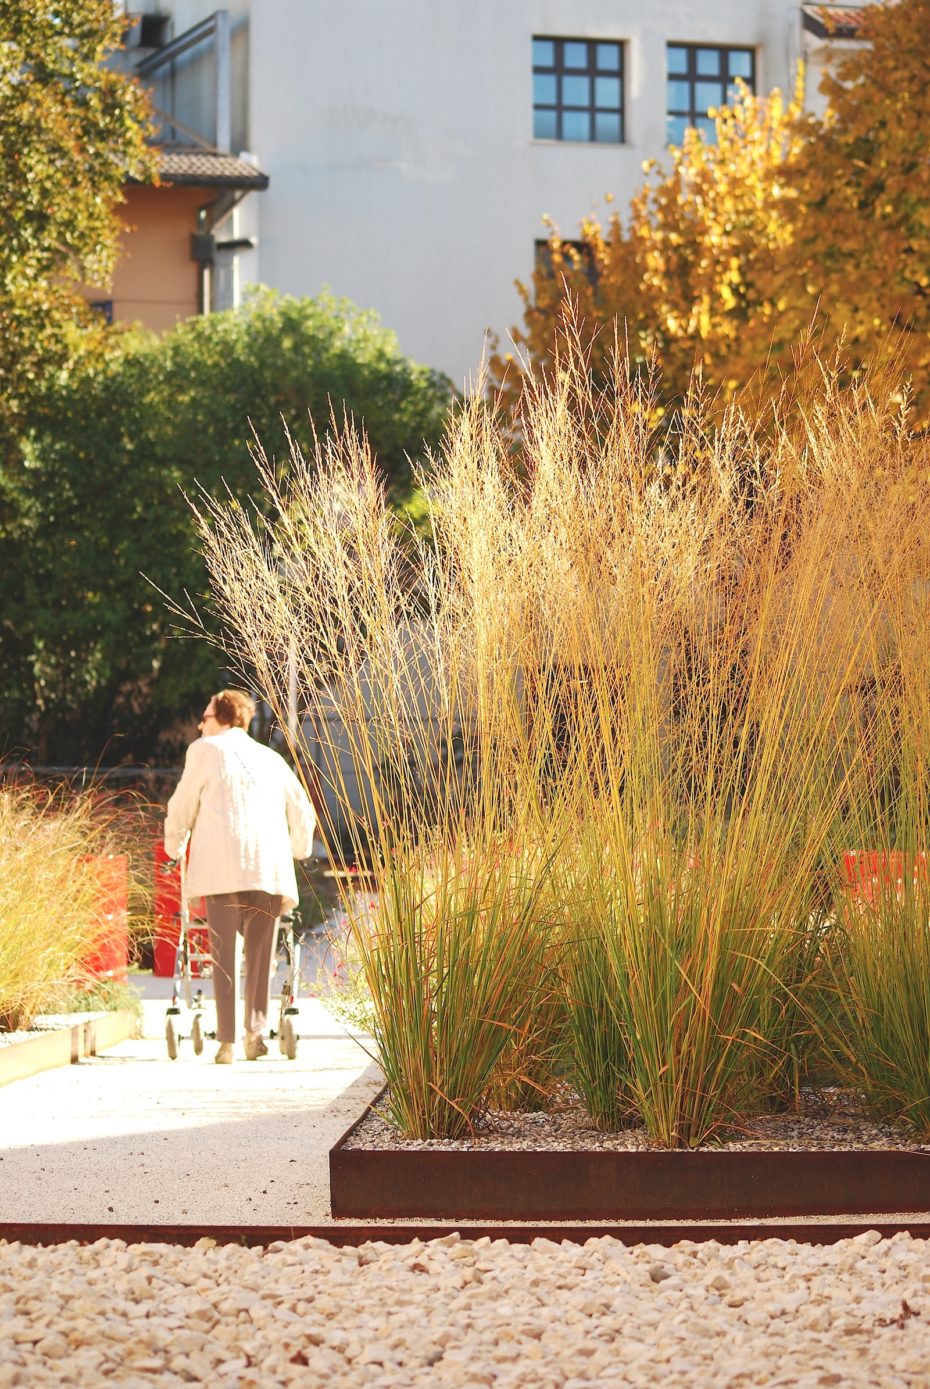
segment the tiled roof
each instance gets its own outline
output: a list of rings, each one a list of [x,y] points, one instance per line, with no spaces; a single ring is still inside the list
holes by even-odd
[[[861,7],[844,6],[826,3],[827,4],[802,4],[802,19],[804,28],[818,37],[825,38],[855,39],[859,37],[863,21]]]
[[[193,146],[166,146],[159,147],[159,175],[163,184],[263,190],[268,187],[269,177],[251,164],[231,154]]]

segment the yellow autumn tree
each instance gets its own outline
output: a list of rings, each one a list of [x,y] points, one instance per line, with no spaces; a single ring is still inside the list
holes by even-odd
[[[670,168],[646,165],[647,181],[625,213],[611,207],[605,220],[586,219],[574,244],[551,228],[548,256],[537,265],[530,284],[517,284],[524,306],[524,326],[511,331],[515,351],[496,355],[492,367],[506,401],[518,399],[524,363],[546,372],[558,354],[559,335],[569,330],[588,344],[595,372],[619,333],[628,339],[632,361],[654,355],[661,361],[665,404],[681,402],[693,369],[721,404],[747,386],[757,401],[796,385],[798,352],[810,341],[830,355],[840,346],[847,373],[891,359],[910,374],[918,420],[930,420],[930,86],[926,56],[930,49],[930,0],[899,0],[862,9],[862,45],[843,54],[821,84],[829,103],[822,118],[804,112],[799,93],[789,102],[776,91],[763,99],[741,88],[732,104],[714,113],[715,141],[689,129],[682,146],[669,150]]]
[[[784,298],[783,263],[794,234],[794,195],[786,176],[801,143],[799,107],[774,91],[767,99],[756,98],[742,85],[732,105],[715,112],[716,143],[708,143],[697,130],[688,130],[682,147],[670,149],[671,171],[664,174],[653,161],[644,168],[650,178],[634,199],[627,217],[613,207],[604,223],[592,216],[581,224],[579,242],[568,242],[552,227],[545,258],[540,258],[530,284],[517,283],[524,306],[524,327],[511,332],[516,351],[495,356],[493,367],[506,395],[519,391],[522,358],[545,371],[553,363],[569,316],[573,333],[581,333],[596,372],[613,350],[616,331],[626,336],[632,360],[658,357],[662,364],[663,396],[670,401],[682,400],[694,367],[699,367],[706,385],[728,391],[794,338],[801,315],[790,316]]]
[[[796,225],[796,202],[790,172],[803,144],[801,112],[798,102],[786,103],[777,89],[767,99],[756,98],[742,84],[734,103],[715,112],[716,143],[709,143],[696,129],[687,130],[683,147],[671,151],[673,169],[655,185],[646,185],[633,201],[630,234],[634,240],[648,320],[641,331],[651,334],[673,386],[679,391],[697,365],[706,383],[727,396],[753,376],[781,360],[804,326],[805,312],[792,303],[786,273]]]
[[[872,4],[861,11],[861,47],[848,51],[821,83],[829,106],[823,120],[807,122],[807,133],[792,171],[792,192],[804,215],[797,222],[793,257],[794,295],[817,303],[822,335],[844,338],[852,362],[857,365],[893,355],[911,375],[917,419],[925,426],[930,418],[930,79],[930,0],[901,0],[894,4]]]

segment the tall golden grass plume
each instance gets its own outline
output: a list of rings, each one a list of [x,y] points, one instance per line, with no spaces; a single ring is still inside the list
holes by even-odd
[[[259,454],[266,520],[223,498],[199,502],[202,543],[232,649],[248,665],[282,721],[296,679],[334,818],[323,829],[372,863],[381,910],[360,935],[383,1062],[392,1082],[397,1121],[420,1136],[474,1124],[495,1088],[573,1077],[604,1127],[640,1116],[658,1142],[693,1146],[764,1105],[785,1102],[803,1079],[798,1039],[815,1031],[829,934],[842,915],[841,858],[853,839],[925,849],[928,732],[926,445],[908,435],[895,382],[881,373],[849,383],[836,363],[821,366],[818,385],[759,420],[748,397],[730,403],[717,427],[698,381],[676,422],[655,411],[655,377],[616,352],[608,379],[596,380],[584,352],[569,339],[556,372],[527,388],[518,445],[482,398],[460,405],[440,455],[418,472],[429,528],[417,533],[389,510],[364,436],[337,429],[282,471]],[[457,1030],[474,1052],[467,1067],[451,1040]]]
[[[136,847],[141,820],[132,809],[101,792],[78,792],[70,787],[50,788],[12,781],[0,785],[0,1030],[28,1029],[38,1014],[58,1012],[72,994],[89,986],[88,965],[110,927],[102,914],[100,867],[104,857]],[[139,899],[143,871],[135,855],[129,866],[129,887]]]

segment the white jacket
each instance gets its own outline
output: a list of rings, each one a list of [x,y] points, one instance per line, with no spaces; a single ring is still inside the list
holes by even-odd
[[[190,835],[190,852],[186,878],[186,898],[251,889],[282,895],[285,912],[297,904],[298,897],[293,858],[303,859],[311,855],[316,815],[297,777],[279,754],[252,739],[243,728],[233,727],[213,736],[201,738],[189,746],[182,778],[168,803],[164,833],[165,853],[179,859]]]

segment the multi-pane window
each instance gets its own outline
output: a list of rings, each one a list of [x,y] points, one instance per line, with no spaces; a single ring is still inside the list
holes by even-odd
[[[532,42],[534,138],[568,141],[618,143],[623,142],[623,45],[616,41],[534,37]]]
[[[742,79],[751,90],[755,91],[755,54],[752,48],[721,47],[692,44],[669,44],[667,50],[668,73],[667,80],[667,139],[670,144],[681,145],[687,125],[696,126],[712,142],[716,137],[714,122],[708,115],[708,110],[725,105],[734,93],[736,78]]]

